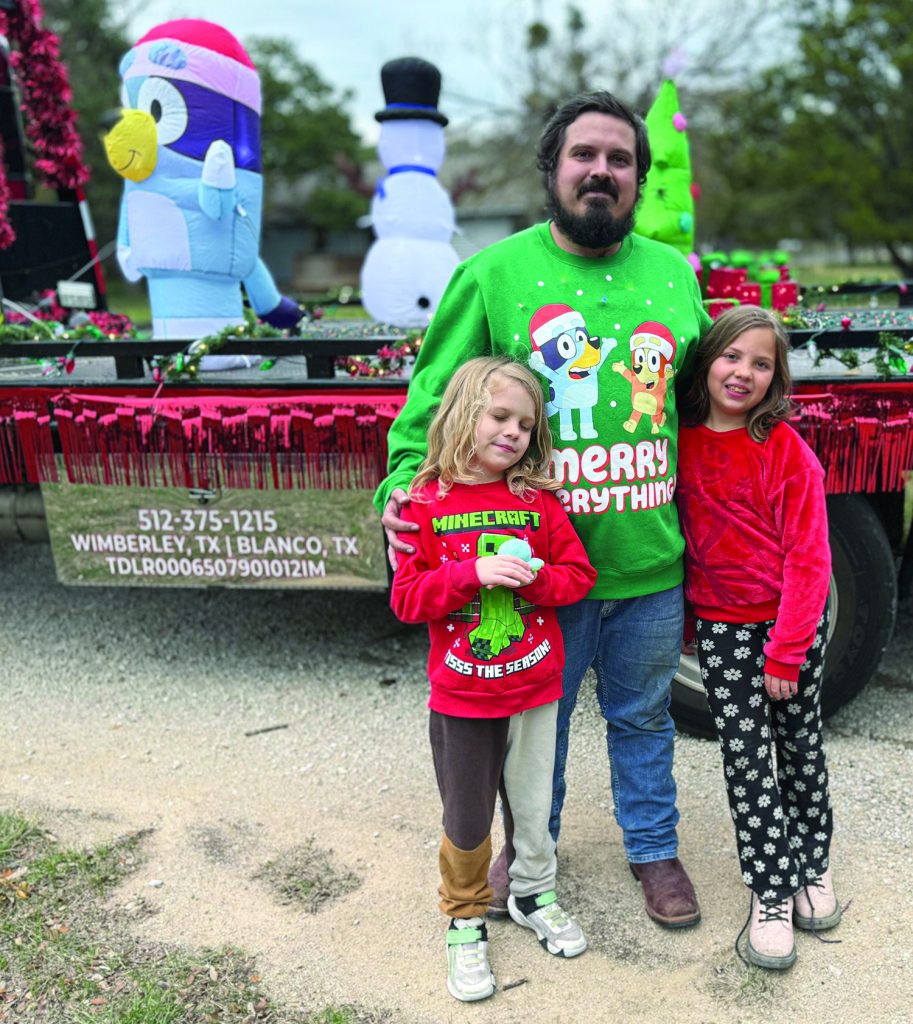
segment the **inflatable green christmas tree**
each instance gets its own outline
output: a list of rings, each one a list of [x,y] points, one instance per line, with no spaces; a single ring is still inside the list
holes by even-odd
[[[666,79],[645,118],[652,155],[652,165],[643,189],[643,196],[636,216],[636,230],[638,234],[668,243],[687,256],[694,250],[694,202],[691,189],[692,177],[688,138],[685,130],[687,122],[680,110],[676,86],[671,79]]]

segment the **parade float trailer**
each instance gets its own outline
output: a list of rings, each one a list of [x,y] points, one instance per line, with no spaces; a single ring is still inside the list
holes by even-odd
[[[0,345],[0,540],[51,542],[59,581],[72,585],[387,589],[388,571],[383,538],[370,497],[385,473],[387,430],[406,399],[408,366],[417,342],[414,334],[364,321],[306,319],[295,337],[272,335],[252,322],[209,338],[120,338],[116,325],[87,310],[64,326],[34,320]],[[913,463],[913,383],[906,346],[913,333],[905,307],[817,312],[790,330],[797,411],[794,423],[825,466],[833,566],[831,597],[834,610],[823,699],[825,715],[843,705],[869,682],[893,630],[898,593],[908,594],[913,571],[908,489]],[[70,296],[70,307],[103,305],[103,287],[79,180],[58,181],[58,201],[74,208],[65,212],[70,264],[39,281],[24,274],[55,263],[64,229],[33,233],[26,192],[16,194],[14,157],[22,138],[18,115],[1,120],[13,193],[6,202],[20,255],[8,245],[0,269],[7,313],[11,292],[38,291],[47,284]],[[708,734],[711,728],[696,662],[685,657],[673,691],[673,713],[683,729]],[[216,352],[256,360],[249,370],[201,373],[202,360]],[[737,273],[715,278],[720,289],[748,284],[739,267],[715,267]]]
[[[0,540],[51,541],[59,580],[68,584],[387,589],[388,581],[383,538],[370,497],[386,471],[386,432],[406,399],[407,381],[386,371],[376,352],[404,344],[400,335],[366,333],[358,322],[336,321],[332,327],[305,329],[300,339],[228,340],[223,350],[277,361],[271,370],[154,381],[150,367],[158,360],[185,357],[190,368],[192,342],[84,341],[76,351],[67,339],[5,343],[0,362]],[[893,631],[898,593],[908,594],[913,571],[908,488],[913,460],[913,377],[885,378],[864,364],[849,371],[839,359],[852,352],[875,360],[885,343],[883,327],[791,330],[797,414],[794,424],[819,456],[825,469],[833,568],[831,599],[834,611],[823,700],[826,715],[844,704],[867,684]],[[676,720],[685,728],[699,732],[709,725],[696,661],[685,658],[672,695]],[[48,379],[37,361],[73,367],[71,373]],[[913,327],[897,327],[888,332],[898,347],[913,335]],[[807,354],[813,336],[817,357]],[[363,368],[355,377],[345,366]]]

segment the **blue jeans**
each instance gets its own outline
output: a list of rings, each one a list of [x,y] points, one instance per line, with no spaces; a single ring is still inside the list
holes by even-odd
[[[591,666],[596,670],[598,702],[605,720],[615,818],[623,833],[626,856],[632,864],[675,858],[678,844],[676,826],[679,819],[673,773],[674,725],[669,711],[671,682],[679,664],[684,614],[681,586],[660,593],[619,600],[585,600],[556,610],[565,645],[564,692],[559,704],[550,832],[557,842],[566,788],[565,773],[571,719],[582,679]]]

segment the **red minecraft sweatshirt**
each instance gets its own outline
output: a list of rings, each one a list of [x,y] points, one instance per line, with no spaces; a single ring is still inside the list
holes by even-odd
[[[530,502],[514,495],[502,481],[490,484],[454,485],[443,499],[438,499],[435,484],[424,489],[425,501],[414,501],[405,507],[402,517],[419,523],[419,532],[400,535],[417,550],[411,555],[399,555],[390,602],[396,616],[407,622],[428,622],[431,645],[428,667],[431,688],[429,707],[443,714],[462,717],[506,717],[560,698],[564,648],[554,608],[586,597],[597,576],[559,500],[551,492],[535,492]],[[523,588],[481,587],[476,570],[476,559],[493,553],[509,538],[524,538],[544,564],[531,584]]]

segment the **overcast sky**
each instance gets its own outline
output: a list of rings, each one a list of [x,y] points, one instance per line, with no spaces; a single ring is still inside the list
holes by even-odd
[[[285,36],[293,42],[301,58],[315,66],[323,78],[338,89],[349,88],[355,93],[348,107],[356,127],[369,143],[376,141],[378,127],[373,115],[384,106],[379,69],[390,58],[414,55],[433,61],[442,72],[443,90],[439,107],[455,126],[472,122],[478,116],[510,101],[509,86],[505,81],[511,59],[502,50],[522,48],[525,26],[543,6],[540,0],[332,0],[146,0],[140,13],[130,19],[129,28],[135,40],[155,25],[179,17],[199,17],[219,23],[244,41],[252,35]],[[544,0],[546,9],[552,8],[560,20],[565,5]]]
[[[156,25],[175,18],[198,17],[219,23],[244,41],[253,36],[288,37],[303,60],[315,66],[322,77],[339,91],[349,89],[354,95],[347,107],[356,129],[370,145],[377,141],[378,127],[373,115],[384,106],[379,70],[388,59],[413,55],[433,61],[443,74],[440,110],[450,118],[452,130],[494,125],[503,109],[516,109],[524,77],[515,70],[525,62],[526,27],[534,20],[546,21],[556,38],[564,38],[569,0],[126,0],[127,9],[138,12],[128,19],[128,31],[134,40]],[[761,32],[746,31],[754,12],[769,10],[765,0],[745,0],[734,10],[729,0],[620,0],[593,5],[576,0],[587,22],[586,42],[595,48],[594,59],[609,60],[605,80],[591,83],[604,89],[637,88],[614,80],[611,71],[612,53],[631,55],[645,73],[639,87],[659,86],[659,62],[675,50],[683,54],[690,82],[700,72],[721,72],[720,63],[709,62],[701,40],[722,40],[732,68],[739,78],[760,60],[782,59],[789,34],[784,26]]]

